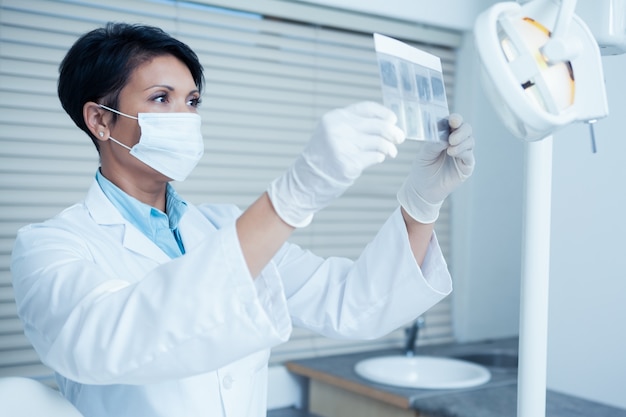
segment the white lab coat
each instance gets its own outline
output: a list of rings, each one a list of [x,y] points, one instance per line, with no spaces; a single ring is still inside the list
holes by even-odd
[[[378,338],[411,320],[445,297],[451,290],[450,275],[434,237],[421,271],[410,251],[405,227],[400,212],[395,212],[356,262],[335,257],[324,260],[292,244],[285,244],[256,280],[249,275],[237,238],[234,222],[241,212],[233,206],[190,206],[178,225],[187,254],[173,260],[121,216],[94,181],[84,202],[70,207],[51,220],[20,229],[12,256],[12,275],[19,315],[25,325],[25,332],[44,363],[56,371],[61,392],[87,417],[207,416],[250,417],[265,416],[269,349],[289,339],[293,323],[333,338]]]

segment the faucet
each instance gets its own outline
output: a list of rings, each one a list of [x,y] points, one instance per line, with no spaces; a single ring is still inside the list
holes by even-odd
[[[413,323],[411,326],[405,329],[406,337],[406,342],[404,350],[405,356],[410,357],[415,356],[415,346],[417,341],[419,330],[425,325],[425,320],[423,316],[419,316]]]

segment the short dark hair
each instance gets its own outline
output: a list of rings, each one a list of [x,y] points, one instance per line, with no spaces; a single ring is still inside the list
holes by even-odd
[[[58,95],[63,107],[77,126],[88,134],[98,149],[98,142],[88,129],[83,117],[83,105],[91,100],[114,108],[118,107],[119,94],[127,83],[131,74],[138,66],[159,56],[172,55],[182,61],[189,69],[198,90],[202,92],[203,82],[203,69],[196,54],[190,47],[167,34],[160,28],[142,25],[110,22],[104,27],[93,30],[81,36],[69,50],[59,66]]]

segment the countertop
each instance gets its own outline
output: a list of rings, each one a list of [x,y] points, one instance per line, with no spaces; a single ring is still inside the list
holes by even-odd
[[[354,366],[358,361],[373,357],[402,354],[400,348],[308,359],[294,360],[285,365],[293,373],[307,377],[391,404],[404,409],[414,409],[426,414],[441,417],[517,417],[517,369],[513,367],[487,366],[491,372],[490,381],[478,387],[459,389],[437,390],[404,388],[379,384],[365,380],[355,373]],[[546,401],[546,417],[626,417],[626,410],[617,408],[548,390]],[[457,357],[475,353],[498,352],[517,354],[518,338],[512,338],[479,343],[422,346],[417,348],[416,354]]]
[[[284,408],[280,409],[269,410],[267,413],[267,417],[321,417],[311,413],[305,410],[293,408]]]

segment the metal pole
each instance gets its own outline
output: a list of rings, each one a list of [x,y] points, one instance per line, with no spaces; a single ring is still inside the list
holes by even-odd
[[[526,143],[525,179],[524,192],[524,213],[521,288],[518,393],[517,417],[545,417],[546,407],[546,392],[549,272],[550,246],[551,194],[552,170],[552,150],[553,138],[551,135],[539,141]]]

